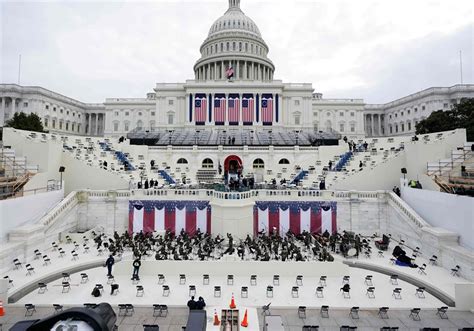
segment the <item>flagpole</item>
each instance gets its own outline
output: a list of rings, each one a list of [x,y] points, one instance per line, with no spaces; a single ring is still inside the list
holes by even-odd
[[[461,84],[463,84],[463,77],[462,62],[462,50],[459,51],[460,61],[460,72]]]
[[[18,85],[20,85],[21,69],[21,54],[19,54],[19,58],[18,71]]]

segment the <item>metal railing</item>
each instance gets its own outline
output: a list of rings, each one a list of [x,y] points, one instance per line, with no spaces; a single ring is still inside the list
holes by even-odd
[[[460,151],[453,151],[450,159],[442,160],[437,161],[439,162],[433,162],[427,163],[427,175],[430,176],[436,175],[441,176],[447,172],[451,171],[458,165],[465,161],[472,156],[473,152],[466,150]]]

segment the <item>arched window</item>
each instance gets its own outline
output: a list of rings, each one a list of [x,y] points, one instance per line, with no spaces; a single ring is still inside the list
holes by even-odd
[[[253,163],[253,168],[256,169],[263,169],[264,167],[264,161],[262,159],[258,158],[259,159],[255,159]]]
[[[285,158],[284,158],[280,160],[279,163],[280,164],[290,164],[289,160]]]
[[[207,158],[203,160],[202,164],[202,168],[205,169],[212,169],[213,167],[213,161],[209,158]]]
[[[137,120],[137,127],[140,131],[143,127],[143,123],[140,119],[138,122]]]
[[[182,158],[180,158],[179,160],[178,158],[177,164],[188,164],[188,161],[186,159]]]

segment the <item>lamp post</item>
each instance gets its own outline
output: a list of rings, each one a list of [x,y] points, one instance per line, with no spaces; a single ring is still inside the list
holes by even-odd
[[[63,184],[62,178],[64,171],[65,173],[65,168],[64,166],[60,166],[59,168],[60,178],[60,189],[64,188],[63,187],[63,185],[62,182]]]

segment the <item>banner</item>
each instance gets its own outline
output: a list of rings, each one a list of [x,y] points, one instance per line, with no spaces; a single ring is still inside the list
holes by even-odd
[[[162,201],[140,200],[129,201],[129,232],[134,233],[142,231],[146,233],[157,231],[164,231],[169,230],[178,235],[183,229],[192,237],[199,228],[202,233],[211,233],[211,207],[208,201]]]
[[[337,206],[336,202],[291,202],[285,201],[277,202],[273,201],[265,202],[260,202],[256,201],[254,208],[254,233],[263,232],[267,234],[276,233],[283,235],[290,230],[293,234],[299,234],[305,231],[310,233],[321,234],[327,231],[331,234],[337,232]]]

